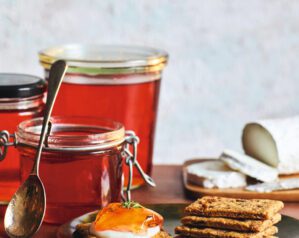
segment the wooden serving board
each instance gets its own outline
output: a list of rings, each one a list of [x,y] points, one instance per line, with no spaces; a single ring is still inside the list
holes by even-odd
[[[215,159],[208,159],[202,158],[204,159],[195,159],[186,161],[183,166],[183,181],[187,196],[188,196],[194,199],[203,196],[220,196],[238,198],[253,199],[251,198],[265,199],[269,199],[280,200],[286,202],[299,202],[299,189],[279,191],[276,191],[267,193],[263,193],[248,191],[242,188],[225,189],[209,188],[204,188],[197,185],[191,183],[187,181],[187,172],[186,167],[189,165]],[[282,178],[294,177],[299,177],[299,173],[298,175],[284,176]]]

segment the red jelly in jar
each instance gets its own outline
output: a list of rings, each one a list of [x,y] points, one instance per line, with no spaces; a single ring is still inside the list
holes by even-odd
[[[45,222],[60,224],[85,213],[101,208],[112,202],[117,202],[121,201],[122,179],[123,172],[122,167],[122,154],[125,142],[125,131],[123,125],[120,123],[102,119],[82,117],[53,117],[51,120],[51,132],[46,139],[46,146],[43,150],[41,158],[40,171],[40,176],[44,184],[47,196],[47,206],[45,218]],[[21,158],[21,176],[23,182],[26,179],[30,172],[33,165],[41,128],[42,118],[25,121],[20,124],[16,133],[17,145]]]
[[[43,110],[44,106],[43,98],[46,87],[45,81],[37,77],[29,75],[17,74],[0,73],[0,131],[6,130],[12,133],[15,131],[19,123],[25,120],[40,116]],[[8,202],[17,189],[20,184],[20,162],[19,155],[16,148],[12,147],[7,152],[6,158],[0,162],[0,202]]]
[[[163,51],[146,47],[125,46],[75,45],[65,45],[67,46],[49,48],[39,53],[41,63],[45,69],[46,77],[51,64],[58,59],[63,59],[67,61],[69,67],[60,91],[53,111],[54,115],[69,115],[104,117],[123,123],[126,129],[135,131],[140,139],[138,154],[138,159],[144,171],[149,174],[151,173],[154,141],[158,103],[162,73],[168,59],[167,53]],[[140,175],[135,170],[133,182],[135,186],[142,184],[143,180]]]

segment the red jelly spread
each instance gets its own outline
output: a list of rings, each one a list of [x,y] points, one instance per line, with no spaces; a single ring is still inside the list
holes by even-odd
[[[45,81],[37,77],[28,75],[16,74],[10,74],[0,73],[0,131],[5,130],[12,134],[15,132],[19,123],[25,120],[40,116],[42,113],[44,105],[43,98],[46,87]],[[5,159],[0,162],[0,201],[9,201],[17,189],[20,184],[20,162],[19,155],[16,148],[10,147],[8,151]]]
[[[51,117],[52,126],[51,133],[48,137],[47,141],[48,147],[43,150],[41,159],[40,170],[40,175],[47,193],[47,207],[45,219],[46,222],[60,224],[78,216],[105,206],[109,203],[113,202],[117,202],[121,200],[122,179],[123,172],[122,167],[122,155],[125,132],[122,124],[115,122],[101,119],[82,117]],[[23,181],[26,179],[30,172],[34,161],[36,150],[30,147],[38,145],[39,133],[38,129],[43,121],[40,119],[26,121],[21,123],[16,134],[18,142],[26,145],[24,146],[18,146],[21,158],[21,176]]]

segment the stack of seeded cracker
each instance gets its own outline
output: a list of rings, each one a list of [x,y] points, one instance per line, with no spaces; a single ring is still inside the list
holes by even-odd
[[[175,232],[181,237],[185,237],[226,238],[275,238],[275,234],[278,232],[278,228],[274,225],[281,220],[281,216],[278,212],[283,208],[283,203],[279,201],[260,199],[251,199],[253,200],[216,197],[212,197],[206,196],[198,200],[187,207],[185,209],[186,216],[181,219],[182,225],[175,228]]]

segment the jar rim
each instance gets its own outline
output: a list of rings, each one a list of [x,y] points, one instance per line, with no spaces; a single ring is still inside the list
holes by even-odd
[[[168,59],[168,53],[163,50],[141,46],[117,45],[99,45],[93,44],[89,45],[75,44],[67,44],[69,45],[56,46],[48,48],[39,52],[39,58],[40,62],[45,69],[49,69],[52,63],[59,59],[62,59],[66,61],[68,65],[68,73],[82,73],[91,75],[102,74],[114,74],[137,73],[152,72],[161,71],[167,63]]]
[[[93,150],[106,149],[117,146],[123,143],[125,139],[125,130],[123,124],[118,122],[102,118],[76,116],[72,117],[68,116],[55,116],[51,118],[51,131],[46,140],[46,149],[57,150]],[[39,118],[32,119],[21,122],[18,126],[16,134],[16,138],[19,144],[35,147],[38,145],[43,118],[39,116]]]

